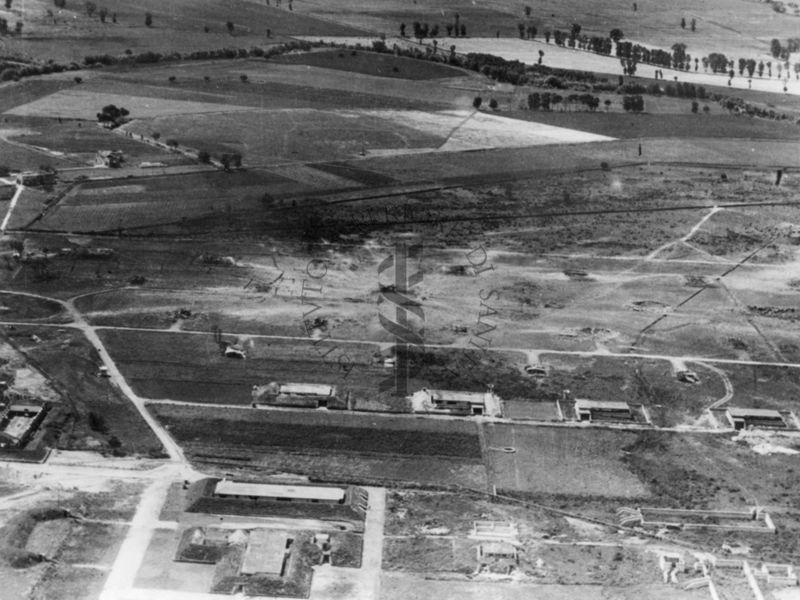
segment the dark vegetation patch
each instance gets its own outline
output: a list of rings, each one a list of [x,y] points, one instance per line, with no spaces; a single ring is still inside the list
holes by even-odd
[[[364,51],[354,52],[343,49],[336,49],[300,54],[284,55],[272,60],[280,63],[306,65],[316,67],[346,71],[369,75],[415,80],[423,80],[462,76],[464,72],[443,64],[417,60],[410,58]]]
[[[596,134],[625,139],[640,138],[736,138],[797,139],[797,130],[783,122],[724,115],[633,114],[594,112],[568,112],[556,111],[546,112],[512,111],[504,112],[504,116],[556,126],[576,129]],[[645,144],[643,151],[648,151]]]
[[[169,428],[172,435],[182,442],[201,442],[226,447],[248,447],[260,452],[266,449],[294,452],[312,451],[339,454],[351,454],[449,457],[476,460],[482,456],[477,434],[472,423],[461,423],[413,420],[390,417],[377,418],[351,413],[347,414],[320,412],[282,412],[247,410],[230,411],[210,408],[185,410],[176,407],[155,405],[150,408]]]

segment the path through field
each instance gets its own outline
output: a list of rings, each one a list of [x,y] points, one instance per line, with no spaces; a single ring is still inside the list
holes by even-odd
[[[16,206],[19,198],[25,188],[22,184],[18,184],[11,180],[5,179],[1,181],[10,185],[16,185],[15,193],[10,201],[8,209],[0,227],[0,234],[5,234],[9,222],[14,209]]]

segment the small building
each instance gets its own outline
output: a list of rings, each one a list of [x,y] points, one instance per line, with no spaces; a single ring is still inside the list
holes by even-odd
[[[614,422],[631,422],[635,420],[633,412],[629,404],[625,402],[617,401],[597,401],[585,399],[576,399],[574,403],[575,414],[578,421],[593,422],[597,421]]]
[[[273,382],[262,386],[255,385],[252,389],[252,408],[258,408],[272,405],[279,406],[288,406],[310,408],[327,408],[339,403],[338,391],[336,386],[327,384],[299,383],[284,383]]]
[[[754,428],[769,429],[787,429],[787,424],[782,414],[778,410],[747,408],[739,408],[731,407],[726,410],[726,415],[729,422],[732,427],[737,430]]]
[[[240,568],[239,573],[245,575],[267,574],[279,576],[283,575],[289,551],[291,540],[286,532],[268,529],[256,529],[250,532],[245,552]]]
[[[498,541],[496,542],[484,542],[477,547],[477,562],[479,571],[487,571],[491,573],[497,573],[510,574],[517,568],[519,560],[517,548],[513,545],[507,542]]]
[[[237,344],[230,344],[226,346],[223,352],[225,357],[239,359],[246,359],[246,354],[244,350],[241,345]]]
[[[54,185],[56,181],[56,173],[53,171],[29,171],[16,174],[16,184],[28,187],[48,187]]]
[[[123,152],[119,150],[101,150],[97,152],[95,159],[95,164],[98,166],[102,166],[110,168],[117,168],[121,167],[124,160]]]
[[[469,392],[442,390],[434,390],[423,388],[411,396],[412,411],[416,413],[434,413],[456,415],[467,415],[497,417],[502,417],[502,406],[500,398],[491,389],[486,392]]]
[[[47,410],[47,404],[38,404],[17,402],[8,406],[0,416],[0,447],[20,448],[26,444],[30,437],[45,417]]]

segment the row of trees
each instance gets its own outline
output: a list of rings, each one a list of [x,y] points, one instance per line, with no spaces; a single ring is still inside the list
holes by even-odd
[[[427,23],[422,23],[415,20],[412,24],[412,36],[421,43],[423,39],[433,39],[438,37],[440,33],[440,28],[438,24],[431,26]],[[467,37],[467,32],[466,25],[459,21],[458,15],[456,15],[456,22],[446,24],[445,27],[448,37]],[[407,33],[407,28],[405,23],[401,23],[399,27],[400,31],[400,37],[406,37]]]
[[[627,112],[640,112],[644,111],[644,100],[643,96],[639,95],[624,95],[623,98],[623,109]]]
[[[0,18],[0,35],[6,35],[11,32],[8,20],[4,18]],[[23,23],[19,21],[15,23],[14,32],[19,35],[23,29]]]
[[[170,53],[145,52],[140,54],[127,53],[123,55],[115,56],[107,54],[86,56],[81,63],[73,62],[66,64],[51,62],[38,65],[34,64],[23,66],[13,63],[0,63],[0,81],[18,80],[22,78],[102,66],[107,65],[119,65],[141,64],[188,60],[232,59],[251,57],[260,57],[267,58],[298,50],[305,51],[325,45],[321,42],[292,41],[284,44],[270,46],[265,49],[260,47],[244,48],[226,48],[185,53],[176,52]]]
[[[527,101],[528,109],[536,111],[551,111],[555,105],[563,103],[563,107],[566,109],[583,107],[592,112],[596,111],[600,104],[600,98],[587,93],[583,94],[572,94],[564,97],[556,93],[546,92],[541,93],[535,92],[528,95]],[[606,101],[608,107],[611,103],[610,101]]]
[[[771,42],[770,51],[773,58],[788,61],[790,54],[800,51],[800,38],[791,38],[787,40],[787,44],[784,46],[779,39],[772,39]]]

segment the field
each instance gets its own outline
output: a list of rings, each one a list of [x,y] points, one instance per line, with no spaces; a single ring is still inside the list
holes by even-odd
[[[129,401],[106,379],[96,375],[100,361],[94,348],[82,335],[50,328],[18,328],[11,334],[26,356],[48,379],[59,394],[64,405],[64,422],[57,443],[58,447],[68,449],[92,449],[122,455],[127,453],[160,456],[162,451],[159,441],[144,423]],[[39,342],[32,341],[30,336],[35,334],[39,338]]]
[[[435,79],[446,77],[463,77],[466,73],[462,70],[435,63],[421,63],[413,59],[384,55],[374,58],[364,52],[353,55],[350,51],[340,50],[327,50],[298,55],[291,55],[277,58],[274,62],[288,64],[303,65],[383,77],[392,77],[404,79],[420,80]]]
[[[151,405],[152,411],[167,424],[173,435],[185,442],[199,442],[211,448],[244,447],[263,452],[277,451],[346,454],[424,456],[443,457],[473,461],[480,458],[480,449],[474,425],[467,422],[449,423],[445,426],[437,422],[388,417],[371,417],[362,415],[321,412],[267,412],[204,408],[200,409],[165,405]],[[203,432],[214,431],[211,436]]]
[[[679,573],[679,586],[661,584],[657,553],[669,546],[721,556],[723,544],[750,546],[750,561],[795,561],[800,551],[796,432],[732,431],[726,425],[726,407],[766,408],[799,414],[800,298],[797,143],[800,86],[792,65],[769,56],[770,40],[796,37],[795,5],[731,0],[661,4],[601,1],[588,9],[572,0],[526,5],[497,0],[491,4],[342,0],[120,2],[55,7],[49,0],[13,0],[0,16],[21,30],[4,36],[0,78],[0,167],[12,169],[0,191],[0,315],[7,341],[2,350],[3,400],[48,399],[53,409],[33,444],[55,448],[43,465],[8,467],[11,496],[0,498],[0,572],[5,591],[24,600],[220,592],[307,597],[411,598],[698,599],[707,593],[682,589],[694,573]],[[241,578],[236,550],[212,566],[173,561],[186,526],[240,527],[235,516],[264,517],[251,501],[200,500],[191,482],[210,478],[371,485],[363,535],[334,535],[333,566],[316,570],[321,586],[313,589],[311,564],[320,556],[300,531],[287,579]],[[772,75],[751,78],[664,69],[664,95],[645,94],[643,115],[624,112],[622,83],[651,85],[654,66],[640,64],[632,77],[618,58],[555,46],[542,34],[574,27],[591,36],[623,29],[622,39],[666,49],[683,42],[693,61],[719,51],[729,59],[771,60]],[[775,535],[670,530],[655,537],[619,524],[619,508],[766,509],[778,526]],[[408,396],[421,388],[498,394],[506,418],[411,414]],[[473,521],[500,520],[516,526],[519,559],[510,581],[477,571]],[[326,409],[251,406],[253,386],[271,382],[335,385],[338,398]],[[576,422],[575,399],[622,401],[636,406],[637,422]],[[525,84],[502,61],[480,56],[478,72],[447,65],[449,54],[484,53],[583,73],[528,69]],[[55,185],[16,187],[16,170],[55,167]],[[706,87],[697,114],[666,85],[676,80]],[[128,121],[111,131],[99,126],[96,113],[111,103],[129,110]],[[775,118],[738,116],[710,94],[736,97]],[[263,522],[291,530],[280,517],[320,517],[320,511],[288,504]],[[83,517],[35,520],[28,511],[41,500]],[[552,112],[526,110],[532,92],[564,94]],[[94,166],[97,151],[118,149],[127,160],[119,170]],[[439,27],[421,40],[394,37],[417,22]],[[28,77],[52,59],[73,70]],[[118,567],[142,561],[128,588]],[[584,93],[598,96],[597,111],[578,110]],[[519,40],[518,25],[536,25],[536,40]],[[408,372],[395,365],[402,343],[409,348]],[[725,594],[741,596],[737,581],[720,579]],[[236,59],[197,59],[223,47]],[[456,18],[468,31],[456,38],[445,33]],[[366,50],[384,33],[387,53]],[[224,348],[235,343],[246,357],[226,358]]]
[[[622,459],[624,448],[635,439],[635,435],[602,430],[584,430],[555,427],[532,428],[520,426],[498,424],[485,427],[495,485],[508,493],[590,496],[607,496],[621,498],[641,498],[648,495],[646,487],[625,465]],[[506,453],[501,450],[506,447],[514,448],[516,452]]]

